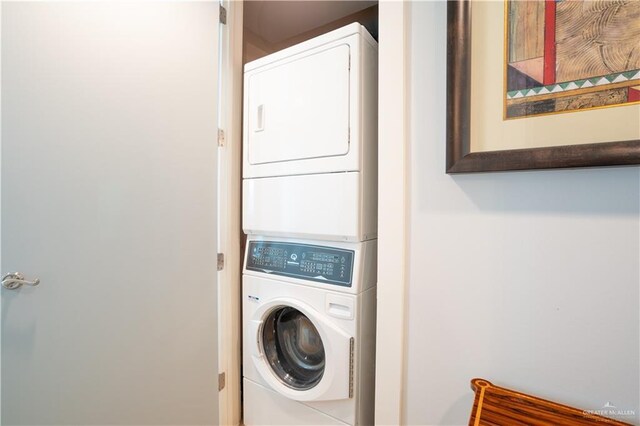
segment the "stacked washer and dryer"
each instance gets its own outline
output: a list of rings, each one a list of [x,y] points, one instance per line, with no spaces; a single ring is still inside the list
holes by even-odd
[[[243,274],[243,372],[244,424],[249,425],[373,425],[374,402],[377,230],[377,43],[362,25],[355,23],[246,64],[244,80],[243,167],[243,230],[248,234]]]

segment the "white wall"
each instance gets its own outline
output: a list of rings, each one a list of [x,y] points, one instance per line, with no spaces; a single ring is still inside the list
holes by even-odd
[[[640,171],[639,167],[561,171],[542,171],[456,176],[445,175],[446,2],[412,2],[411,43],[411,141],[409,261],[407,377],[404,419],[410,424],[448,425],[467,424],[472,402],[469,380],[479,376],[500,384],[587,409],[600,409],[608,400],[620,409],[635,410],[637,417],[624,420],[639,423],[640,263]]]

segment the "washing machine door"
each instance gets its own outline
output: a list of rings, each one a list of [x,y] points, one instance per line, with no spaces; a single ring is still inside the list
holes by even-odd
[[[300,401],[345,399],[351,397],[352,383],[353,338],[308,306],[295,300],[283,300],[270,302],[257,311],[252,322],[253,326],[249,333],[255,333],[256,348],[253,358],[255,366],[262,377],[275,390],[285,396]]]
[[[298,309],[288,306],[284,306],[273,310],[269,313],[264,321],[262,329],[262,348],[265,358],[275,375],[286,385],[293,389],[303,391],[311,389],[319,383],[324,373],[326,357],[323,341],[317,329],[309,318]]]

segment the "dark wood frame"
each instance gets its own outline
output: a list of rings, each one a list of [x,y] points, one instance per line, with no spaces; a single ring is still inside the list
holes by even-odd
[[[640,164],[640,140],[620,141],[537,148],[478,152],[470,152],[470,126],[471,26],[471,0],[449,0],[447,6],[447,156],[446,172],[451,174],[460,173],[536,169],[563,168],[598,166],[631,165]]]

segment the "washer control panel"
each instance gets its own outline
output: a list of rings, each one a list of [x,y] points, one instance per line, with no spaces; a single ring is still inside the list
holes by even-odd
[[[255,271],[318,282],[322,282],[351,288],[352,282],[354,255],[354,251],[340,248],[305,244],[269,241],[249,241],[246,265],[247,270]]]

